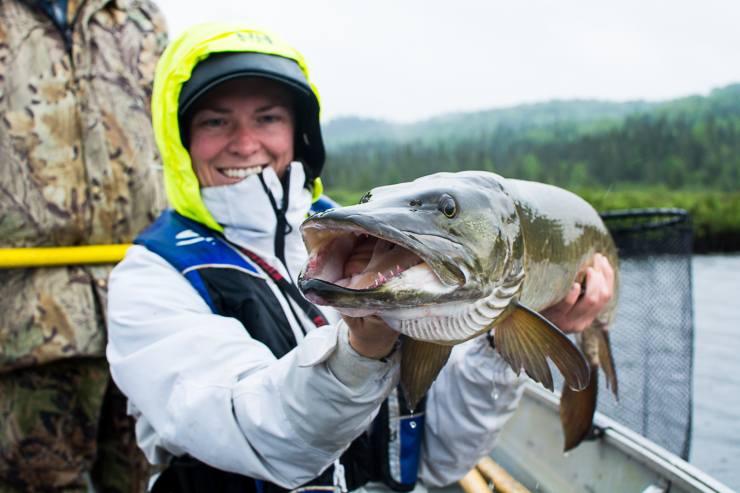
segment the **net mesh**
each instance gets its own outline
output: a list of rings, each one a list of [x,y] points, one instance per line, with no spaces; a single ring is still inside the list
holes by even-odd
[[[675,209],[653,209],[603,213],[602,218],[612,234],[619,252],[621,275],[621,288],[617,319],[610,336],[619,384],[619,405],[605,387],[604,376],[600,374],[597,410],[684,459],[688,459],[691,433],[693,319],[691,289],[691,252],[693,232],[687,212]]]

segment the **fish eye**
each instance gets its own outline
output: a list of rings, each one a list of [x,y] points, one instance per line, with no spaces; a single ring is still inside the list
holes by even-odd
[[[372,194],[369,190],[368,192],[364,194],[359,203],[362,204],[369,202],[372,196]]]
[[[457,211],[456,204],[453,198],[447,194],[443,194],[439,199],[437,203],[437,210],[445,214],[449,219],[455,216]]]

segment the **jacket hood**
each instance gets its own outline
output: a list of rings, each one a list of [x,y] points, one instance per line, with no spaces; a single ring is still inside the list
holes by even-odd
[[[156,140],[159,148],[164,168],[164,181],[169,202],[176,211],[217,231],[223,231],[222,227],[216,222],[202,200],[197,178],[193,170],[190,155],[182,144],[178,120],[179,97],[183,84],[188,81],[195,66],[213,53],[228,52],[254,52],[280,56],[294,60],[310,82],[308,69],[301,55],[270,30],[240,23],[214,22],[195,26],[185,31],[168,45],[157,65],[152,96],[152,118]],[[321,180],[316,179],[313,193],[314,201],[322,193]],[[319,98],[317,89],[311,84],[314,94]]]

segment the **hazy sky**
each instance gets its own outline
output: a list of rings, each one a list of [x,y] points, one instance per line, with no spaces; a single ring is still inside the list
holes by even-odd
[[[376,0],[368,3],[349,0],[154,0],[166,15],[171,38],[195,23],[217,20],[237,20],[271,27],[303,54],[322,99],[322,120],[351,115],[407,122],[456,111],[472,111],[554,99],[663,100],[698,93],[706,94],[713,88],[740,81],[740,0],[455,0]]]

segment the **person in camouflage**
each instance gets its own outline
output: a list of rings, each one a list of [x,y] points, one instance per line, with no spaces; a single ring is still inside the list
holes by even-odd
[[[147,0],[0,0],[0,248],[46,247],[129,243],[161,213],[166,201],[158,171],[159,157],[151,125],[150,100],[156,63],[166,43],[166,26],[158,9]],[[144,491],[150,468],[136,445],[132,419],[126,415],[125,398],[111,382],[105,355],[107,278],[112,266],[66,267],[0,270],[0,492],[41,491],[88,491],[91,482],[96,490],[109,492]]]

